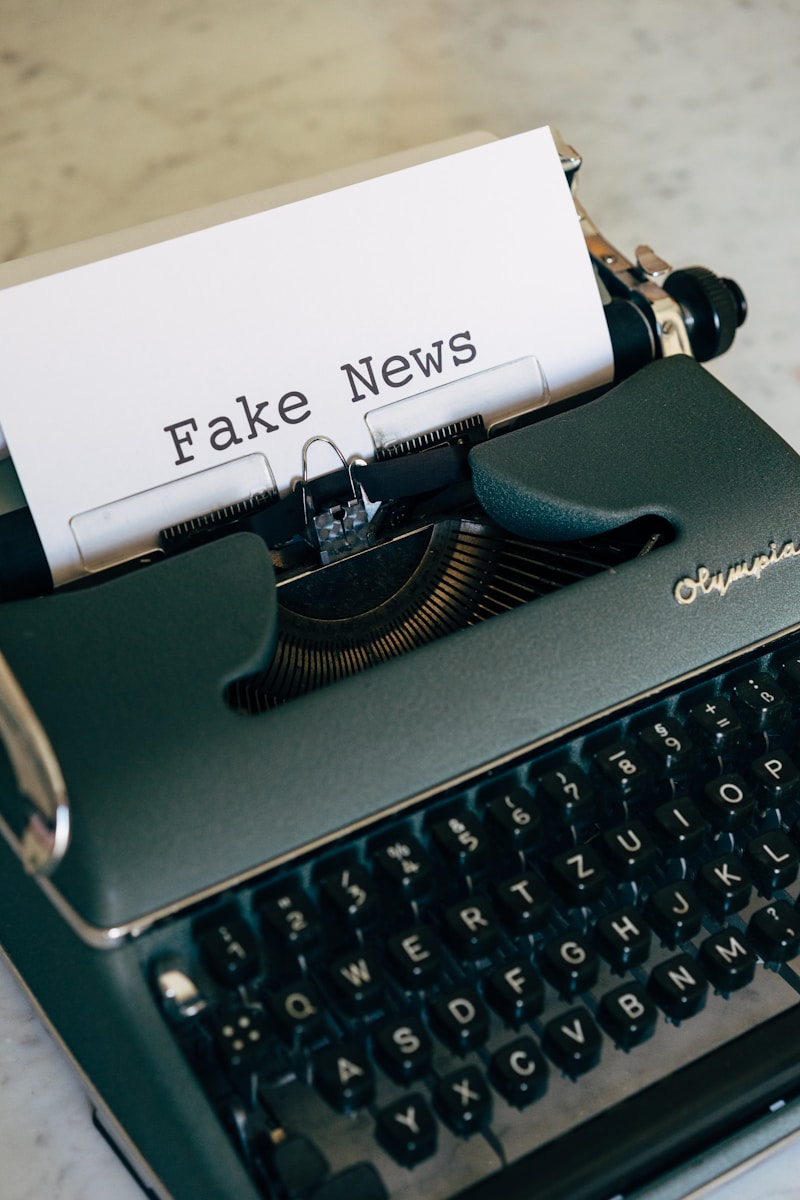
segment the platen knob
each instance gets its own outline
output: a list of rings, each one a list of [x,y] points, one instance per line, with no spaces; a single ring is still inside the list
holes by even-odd
[[[739,285],[732,280],[718,276],[705,267],[694,266],[673,271],[662,285],[665,291],[681,305],[693,352],[698,361],[705,362],[725,352],[731,345],[737,328],[744,322],[747,312],[746,299]]]

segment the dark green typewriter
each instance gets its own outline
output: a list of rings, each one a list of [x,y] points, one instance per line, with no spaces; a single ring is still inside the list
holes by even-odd
[[[792,450],[699,364],[728,348],[746,311],[739,287],[700,268],[674,272],[645,249],[629,263],[584,218],[587,241],[604,292],[617,369],[613,387],[528,416],[517,427],[488,438],[479,412],[380,457],[307,481],[283,501],[267,496],[164,530],[161,556],[80,585],[0,604],[4,754],[0,757],[0,940],[5,956],[85,1083],[97,1123],[151,1198],[162,1200],[609,1200],[613,1197],[674,1197],[800,1125],[800,911],[800,462]]]

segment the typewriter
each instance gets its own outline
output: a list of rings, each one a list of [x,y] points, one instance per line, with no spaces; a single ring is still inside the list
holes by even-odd
[[[0,938],[5,956],[85,1083],[96,1122],[150,1197],[162,1200],[453,1200],[678,1197],[800,1126],[800,883],[800,461],[785,443],[699,364],[728,349],[746,312],[739,286],[701,267],[675,271],[645,247],[629,262],[582,213],[584,233],[606,304],[617,378],[602,394],[576,397],[489,438],[479,412],[426,433],[410,428],[398,451],[303,482],[289,498],[212,512],[163,532],[161,558],[86,585],[0,604],[4,747],[0,771]],[[563,167],[572,177],[580,160],[564,147]]]

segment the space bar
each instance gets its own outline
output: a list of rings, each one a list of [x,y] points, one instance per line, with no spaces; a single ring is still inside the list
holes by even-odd
[[[791,1049],[800,1045],[800,1004],[792,1009],[679,1070],[508,1166],[500,1175],[494,1174],[458,1194],[457,1200],[496,1200],[500,1186],[504,1200],[530,1200],[532,1188],[537,1200],[602,1200],[653,1180],[659,1174],[737,1130],[756,1117],[766,1116],[771,1106],[800,1091],[800,1057]]]

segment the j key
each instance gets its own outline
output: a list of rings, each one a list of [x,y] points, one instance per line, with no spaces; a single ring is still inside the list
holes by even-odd
[[[463,877],[480,870],[488,860],[489,842],[488,835],[474,814],[465,809],[435,824],[432,830],[434,840],[448,867],[456,870]]]
[[[680,775],[690,763],[694,755],[694,746],[688,734],[679,721],[670,717],[665,717],[650,722],[637,728],[637,735],[650,752],[658,760],[662,774],[670,778]]]
[[[401,1097],[378,1112],[376,1122],[378,1140],[386,1151],[402,1166],[410,1168],[434,1154],[437,1147],[437,1127],[435,1119],[425,1099],[417,1093],[411,1093]]]
[[[493,795],[488,802],[486,812],[487,823],[493,832],[507,847],[524,851],[536,845],[541,836],[542,820],[540,809],[527,790],[516,785]]]
[[[551,861],[551,871],[553,884],[568,904],[575,906],[584,906],[592,903],[601,896],[608,878],[608,872],[593,849],[589,845],[580,844],[559,853]]]
[[[596,752],[595,759],[605,778],[623,798],[628,799],[635,795],[647,779],[649,774],[646,759],[633,742],[621,740]]]
[[[379,912],[379,905],[376,885],[367,871],[357,864],[344,866],[323,878],[320,884],[321,897],[329,910],[342,922],[353,930],[364,929],[375,923]]]
[[[494,895],[498,911],[502,921],[514,935],[528,934],[542,927],[546,922],[551,906],[550,895],[542,879],[533,873],[528,872],[514,876],[495,885]]]
[[[546,977],[558,990],[563,997],[568,998],[586,990],[594,985],[597,979],[599,968],[599,960],[597,954],[580,933],[571,930],[544,945],[541,958],[541,968]]]
[[[697,1014],[703,1006],[708,988],[707,980],[702,970],[692,957],[687,954],[681,954],[656,965],[651,974],[648,985],[651,996],[668,1017],[676,1021],[682,1020]]]
[[[302,980],[285,986],[270,994],[270,1006],[280,1031],[289,1044],[300,1043],[307,1044],[315,1040],[322,1031],[324,1023],[323,1013],[324,1007],[317,991],[308,981]]]
[[[787,753],[778,748],[757,759],[752,763],[750,768],[756,787],[757,802],[763,807],[776,807],[794,799],[797,794],[800,783],[800,771]]]
[[[595,804],[594,789],[587,775],[580,768],[566,761],[562,766],[546,773],[538,780],[531,781],[538,784],[543,809],[558,823],[569,826],[585,822],[593,816]]]
[[[345,954],[335,959],[330,965],[330,977],[341,1005],[351,1015],[365,1015],[376,1011],[381,1007],[384,983],[382,966],[378,955],[375,951],[369,949],[349,955]]]
[[[696,705],[690,711],[692,730],[706,748],[717,754],[727,754],[738,746],[743,738],[743,726],[738,714],[731,703],[723,697],[712,697]]]
[[[539,1015],[544,1005],[544,990],[542,982],[529,960],[521,957],[506,961],[492,973],[486,983],[486,996],[491,1006],[505,1022],[515,1028]]]
[[[602,1036],[592,1017],[585,1008],[579,1006],[569,1010],[558,1017],[548,1022],[544,1029],[543,1048],[552,1061],[570,1076],[577,1077],[594,1067],[601,1060]]]
[[[430,1037],[421,1020],[416,1015],[402,1014],[384,1020],[378,1024],[373,1033],[373,1043],[376,1060],[389,1076],[401,1085],[409,1083],[426,1075],[431,1068],[432,1046]]]
[[[318,912],[307,894],[303,890],[291,888],[264,901],[259,908],[265,925],[285,947],[297,953],[306,952],[318,944],[321,934],[321,924]]]
[[[236,986],[247,981],[259,972],[258,944],[252,931],[244,919],[235,912],[220,915],[213,925],[204,929],[199,937],[200,949],[207,967],[217,981],[225,985]]]
[[[663,885],[652,894],[647,906],[647,917],[650,924],[665,944],[672,947],[696,935],[701,927],[704,911],[692,885],[685,881]]]
[[[444,912],[444,926],[448,940],[457,956],[475,960],[488,956],[498,943],[500,935],[500,926],[490,903],[486,897],[477,896],[452,906]]]
[[[638,879],[648,872],[656,860],[657,853],[655,845],[650,835],[641,822],[631,821],[607,831],[603,836],[602,842],[605,855],[614,875],[621,879],[628,880]]]
[[[625,906],[602,917],[595,926],[595,934],[600,952],[615,970],[620,972],[644,962],[650,951],[651,931],[638,911],[631,906]]]
[[[773,677],[763,672],[758,672],[740,679],[733,688],[735,702],[751,727],[763,732],[773,732],[781,728],[790,717],[790,709],[785,693]]]
[[[433,873],[431,861],[427,853],[416,838],[410,836],[399,838],[376,851],[373,860],[376,877],[394,896],[409,901],[422,899],[430,893],[433,883]]]
[[[489,1030],[489,1013],[474,988],[465,986],[450,989],[437,998],[431,1008],[431,1017],[436,1033],[445,1044],[458,1053],[462,1054],[469,1050],[480,1046],[486,1041]]]
[[[548,1072],[547,1063],[532,1038],[522,1036],[503,1047],[491,1057],[489,1073],[490,1082],[510,1105],[521,1109],[526,1107],[540,1097],[546,1091]]]
[[[755,883],[762,895],[769,896],[775,891],[789,886],[797,878],[800,855],[791,839],[780,829],[769,831],[754,838],[748,843],[745,851],[744,860]]]
[[[315,1054],[313,1062],[314,1081],[319,1091],[330,1104],[339,1111],[350,1112],[371,1103],[374,1096],[375,1086],[374,1072],[363,1048],[351,1042],[336,1042]]]
[[[750,920],[747,933],[749,941],[766,962],[785,962],[794,957],[800,949],[800,920],[796,911],[788,902],[780,900],[757,911]]]
[[[755,797],[743,779],[738,774],[727,774],[713,780],[706,784],[701,801],[704,814],[715,829],[723,831],[734,831],[747,824],[755,809]]]
[[[418,990],[426,988],[436,981],[442,968],[442,952],[438,939],[428,927],[420,924],[405,930],[390,937],[387,943],[387,969],[405,990]]]
[[[741,933],[729,928],[725,928],[705,939],[700,948],[700,961],[709,980],[722,992],[728,993],[748,985],[754,977],[756,962],[755,954]]]
[[[440,1079],[437,1084],[434,1095],[436,1110],[453,1132],[461,1136],[469,1136],[479,1131],[488,1124],[491,1114],[491,1094],[480,1070],[472,1065],[466,1065]]]
[[[657,1008],[645,989],[635,982],[627,982],[602,997],[598,1010],[598,1020],[603,1029],[613,1038],[615,1044],[627,1050],[647,1039],[653,1031],[657,1018]]]
[[[739,857],[734,854],[725,854],[708,862],[702,866],[696,878],[697,891],[717,913],[726,914],[736,912],[745,907],[749,901],[752,888],[752,881],[748,871]]]

